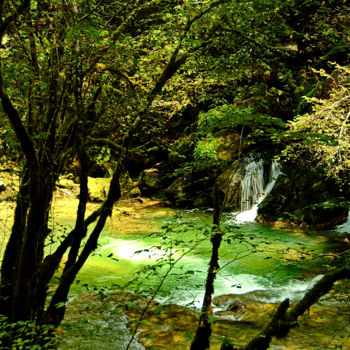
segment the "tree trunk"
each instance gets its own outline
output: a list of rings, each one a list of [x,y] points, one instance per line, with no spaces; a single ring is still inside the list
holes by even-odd
[[[195,336],[190,348],[192,350],[202,350],[209,349],[210,345],[210,338],[212,331],[210,317],[212,314],[212,296],[214,292],[214,281],[216,277],[216,274],[219,269],[219,249],[222,239],[222,233],[219,229],[221,215],[220,198],[218,186],[215,186],[214,195],[214,203],[213,226],[213,231],[211,239],[212,247],[212,253],[209,265],[205,289],[205,293],[202,306],[199,323],[196,332]]]
[[[16,282],[16,277],[18,274],[18,262],[23,239],[22,235],[25,229],[27,217],[27,211],[29,206],[28,193],[28,177],[26,172],[22,177],[19,191],[17,196],[16,207],[14,215],[14,222],[11,233],[4,255],[1,268],[0,300],[0,313],[6,315],[10,320],[14,319],[14,312],[13,308],[14,304],[14,289]]]
[[[50,206],[53,193],[52,176],[43,170],[40,176],[25,175],[29,172],[25,170],[17,200],[13,227],[9,242],[6,248],[2,266],[1,286],[0,297],[1,301],[0,308],[0,312],[9,318],[10,321],[25,320],[33,320],[37,318],[38,306],[43,304],[44,301],[39,296],[43,294],[42,291],[43,286],[39,286],[39,271],[42,261],[44,253],[44,243],[48,233],[48,220]],[[38,181],[30,181],[33,177],[39,179]]]

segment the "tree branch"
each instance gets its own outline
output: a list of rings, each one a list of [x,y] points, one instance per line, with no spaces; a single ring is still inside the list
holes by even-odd
[[[90,136],[88,136],[87,139],[90,143],[96,144],[105,145],[109,147],[118,151],[122,151],[123,147],[114,142],[113,141],[106,138],[94,138]]]
[[[111,38],[112,41],[116,41],[127,26],[142,10],[151,5],[154,3],[156,3],[160,1],[158,0],[151,0],[140,6],[135,8],[136,9],[132,10],[125,20],[120,24],[116,30],[112,33]]]
[[[9,15],[3,20],[0,23],[0,43],[1,41],[3,36],[7,29],[9,25],[19,17],[26,9],[30,7],[31,0],[23,0],[17,8]]]
[[[4,83],[1,64],[2,62],[0,57],[0,97],[4,111],[8,117],[22,148],[22,150],[27,160],[29,168],[35,171],[39,170],[39,165],[36,152],[35,151],[33,143],[29,135],[22,122],[18,112],[12,103],[4,87]]]
[[[335,282],[343,279],[350,278],[350,267],[344,267],[327,274],[313,286],[297,304],[288,311],[289,307],[289,300],[287,299],[281,303],[271,321],[264,326],[263,330],[244,347],[243,350],[265,350],[269,348],[269,345],[273,336],[280,338],[286,337],[291,328],[297,326],[297,318],[300,316],[324,295],[329,292]]]

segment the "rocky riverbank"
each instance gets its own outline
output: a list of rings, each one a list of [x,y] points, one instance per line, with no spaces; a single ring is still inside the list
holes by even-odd
[[[130,331],[140,322],[137,336],[138,342],[134,342],[130,349],[162,349],[183,350],[188,349],[198,321],[198,311],[177,305],[165,305],[139,297],[132,293],[122,293],[118,291],[109,293],[86,293],[73,299],[68,305],[65,319],[59,330],[60,335],[60,344],[59,349],[126,349]],[[300,319],[300,326],[292,330],[287,338],[273,341],[271,349],[281,350],[332,349],[349,348],[350,344],[348,319],[349,313],[349,304],[344,302],[328,301],[324,300],[311,308],[308,313]],[[250,293],[246,295],[227,295],[214,298],[214,303],[221,311],[216,311],[211,340],[211,349],[219,350],[223,338],[227,337],[237,346],[241,346],[247,343],[261,328],[269,319],[277,308],[277,304],[263,303],[256,300],[258,294]],[[148,308],[141,323],[140,316],[148,303]]]

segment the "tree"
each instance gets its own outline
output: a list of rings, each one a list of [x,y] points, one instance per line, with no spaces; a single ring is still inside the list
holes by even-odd
[[[349,123],[350,113],[349,109],[350,89],[349,80],[350,72],[350,68],[337,65],[335,70],[330,74],[323,70],[314,72],[325,79],[323,96],[317,97],[305,97],[305,100],[312,105],[312,112],[297,116],[294,120],[289,123],[289,127],[286,135],[291,141],[289,145],[284,149],[283,153],[285,157],[295,159],[299,157],[302,159],[309,159],[315,167],[325,172],[325,175],[335,180],[340,184],[345,187],[349,184],[350,164],[349,160],[350,156],[350,130]]]
[[[64,316],[65,304],[70,286],[91,252],[96,248],[99,235],[115,203],[120,197],[120,179],[126,161],[133,147],[140,146],[162,131],[163,120],[155,120],[149,112],[162,92],[162,98],[179,100],[182,107],[197,95],[216,106],[224,103],[211,93],[218,87],[227,88],[233,81],[241,83],[239,96],[252,97],[257,87],[246,89],[248,81],[257,75],[265,82],[265,77],[276,77],[277,53],[287,62],[295,57],[286,46],[294,39],[282,12],[294,7],[275,0],[265,1],[238,2],[227,0],[196,1],[188,0],[141,0],[124,4],[117,1],[36,1],[25,0],[10,1],[0,0],[0,32],[1,46],[0,94],[3,122],[10,124],[23,153],[21,184],[17,199],[14,222],[1,267],[0,310],[10,321],[33,320],[37,323],[58,325]],[[80,195],[75,227],[64,239],[53,253],[45,256],[44,247],[50,236],[49,215],[54,189],[60,174],[64,173],[67,162],[77,157],[80,167]],[[91,160],[91,145],[102,145],[113,148],[117,161],[106,200],[98,210],[86,218],[86,205],[88,197],[87,177]],[[47,286],[64,255],[68,256],[56,290],[47,308]],[[290,88],[290,78],[267,79],[269,84]],[[95,224],[89,235],[87,228]],[[280,44],[288,37],[288,44]]]
[[[226,1],[221,0],[202,2],[196,5],[185,2],[174,7],[172,2],[143,1],[123,7],[117,3],[117,15],[111,13],[112,3],[58,2],[26,0],[18,3],[0,1],[0,36],[3,42],[0,81],[0,94],[3,112],[7,117],[21,147],[23,156],[21,184],[17,199],[14,222],[10,238],[5,251],[1,272],[0,311],[12,322],[19,320],[33,320],[38,323],[58,325],[64,316],[65,304],[71,283],[91,252],[96,248],[99,235],[115,203],[120,197],[119,179],[123,171],[124,164],[138,130],[150,125],[147,112],[158,94],[198,46],[186,43],[193,26],[213,9]],[[55,185],[68,159],[78,158],[80,166],[80,195],[75,227],[64,239],[54,253],[44,256],[45,241],[51,236],[48,220]],[[87,177],[90,162],[89,143],[101,143],[111,145],[119,154],[106,200],[99,209],[87,217],[85,213],[88,196]],[[150,42],[139,46],[135,52],[136,60],[123,48],[138,40],[138,33],[132,33],[140,25],[140,31],[155,31],[153,25],[160,22],[165,28],[165,35],[153,41],[152,37],[144,36]],[[118,143],[105,139],[91,137],[98,126],[105,121],[108,114],[119,128]],[[58,285],[46,309],[48,284],[59,265],[64,254],[69,254]],[[156,71],[147,71],[143,66],[151,49],[155,45],[166,45],[161,62],[156,58]],[[175,20],[165,22],[164,13],[167,9],[177,15],[169,15]],[[117,103],[122,112],[113,115],[111,103]],[[86,228],[97,221],[89,236]],[[179,28],[174,32],[169,31],[175,24]],[[130,76],[138,76],[139,82]]]

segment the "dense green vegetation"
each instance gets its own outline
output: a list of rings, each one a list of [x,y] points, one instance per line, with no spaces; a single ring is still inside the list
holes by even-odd
[[[249,152],[259,152],[269,159],[276,156],[291,169],[327,185],[333,193],[331,202],[321,195],[316,201],[307,201],[295,211],[281,196],[270,221],[282,220],[300,224],[315,224],[319,218],[314,211],[337,207],[336,211],[321,215],[334,223],[344,220],[349,204],[350,163],[349,88],[350,11],[348,0],[311,1],[307,0],[280,1],[184,0],[95,1],[75,0],[62,1],[0,0],[0,136],[0,164],[14,164],[20,175],[14,221],[1,265],[0,312],[12,323],[27,321],[40,325],[59,325],[64,316],[65,305],[71,284],[91,253],[96,249],[99,236],[114,205],[122,196],[121,182],[127,174],[136,180],[140,177],[141,194],[162,196],[183,207],[207,207],[212,205],[212,188],[218,177],[233,168]],[[59,177],[70,172],[79,184],[79,205],[74,228],[49,255],[44,256],[44,248],[53,235],[49,222],[53,196]],[[111,177],[110,187],[99,209],[86,216],[86,206],[89,199],[88,175]],[[64,258],[64,267],[56,291],[48,298],[48,284]],[[293,322],[299,313],[292,310],[284,321]],[[141,171],[150,169],[155,176],[149,181]],[[347,270],[334,275],[332,282],[349,274]],[[304,208],[311,207],[312,214],[305,215]],[[216,214],[222,210],[222,201],[217,206]],[[7,347],[14,340],[6,337]],[[220,224],[217,216],[213,224]]]

